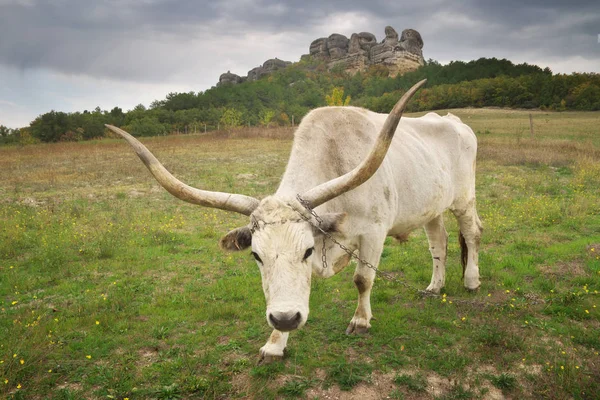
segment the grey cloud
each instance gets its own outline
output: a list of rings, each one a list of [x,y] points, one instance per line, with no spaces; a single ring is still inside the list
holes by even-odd
[[[446,60],[497,56],[526,58],[529,53],[541,59],[558,55],[600,59],[600,47],[596,39],[600,25],[600,3],[596,1],[578,1],[536,0],[526,2],[511,0],[501,2],[494,0],[456,2],[447,0],[427,0],[417,3],[381,1],[319,1],[229,0],[223,1],[165,0],[127,1],[113,0],[96,1],[66,0],[51,2],[33,0],[25,1],[0,1],[0,64],[18,69],[43,68],[69,74],[79,74],[103,78],[151,82],[157,80],[193,76],[194,72],[216,74],[212,69],[228,64],[245,65],[243,73],[263,61],[257,58],[271,42],[272,53],[265,57],[281,57],[283,41],[273,35],[282,31],[303,43],[287,43],[287,54],[294,49],[294,60],[307,51],[310,40],[333,33],[330,22],[334,16],[350,11],[365,16],[364,26],[353,27],[349,34],[355,31],[371,31],[381,41],[384,26],[389,24],[400,30],[411,27],[420,31],[425,39],[424,57]],[[255,43],[252,38],[270,43]],[[223,60],[226,53],[232,61]]]

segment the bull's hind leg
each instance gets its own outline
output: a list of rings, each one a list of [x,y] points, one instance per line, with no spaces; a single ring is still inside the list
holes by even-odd
[[[447,253],[447,243],[448,235],[445,229],[442,214],[429,222],[424,226],[429,242],[429,249],[431,253],[433,261],[433,269],[431,282],[426,289],[426,291],[438,294],[445,284],[445,273]]]
[[[478,255],[481,237],[483,229],[475,207],[475,200],[469,202],[465,209],[452,210],[453,211],[460,225],[459,241],[461,249],[461,261],[463,268],[464,285],[467,289],[472,290],[478,289],[480,285],[478,259]]]
[[[353,317],[346,331],[346,334],[361,334],[366,333],[371,326],[370,323],[372,316],[370,300],[370,295],[374,280],[377,272],[359,260],[354,275],[354,282],[359,294],[357,308]],[[371,239],[361,239],[359,250],[359,255],[361,259],[367,261],[377,268],[383,247],[384,240],[381,240],[377,243]]]

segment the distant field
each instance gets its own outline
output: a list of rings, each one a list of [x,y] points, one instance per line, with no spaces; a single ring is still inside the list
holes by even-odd
[[[343,333],[356,308],[357,293],[352,281],[353,265],[329,280],[313,279],[309,321],[304,329],[291,334],[285,362],[256,366],[258,350],[269,336],[259,272],[249,253],[222,253],[217,240],[230,229],[247,224],[245,217],[190,205],[173,198],[156,183],[122,139],[0,148],[0,395],[16,399],[82,399],[303,398],[406,399],[599,398],[600,386],[600,112],[533,113],[535,136],[530,138],[528,111],[462,109],[450,111],[474,128],[479,140],[478,179],[478,209],[485,227],[480,256],[482,287],[476,294],[463,291],[454,217],[446,219],[450,235],[445,299],[424,299],[400,284],[378,279],[372,295],[373,327],[366,336],[347,336]],[[174,175],[193,186],[263,197],[275,190],[287,160],[292,139],[246,138],[242,131],[236,139],[197,135],[148,138],[142,140]],[[431,276],[431,259],[424,233],[416,230],[406,243],[387,242],[380,267],[410,284],[425,289]]]

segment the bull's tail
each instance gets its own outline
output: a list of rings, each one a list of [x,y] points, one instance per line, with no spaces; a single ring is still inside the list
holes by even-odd
[[[468,250],[467,246],[466,241],[462,233],[463,232],[459,232],[459,241],[461,252],[461,262],[463,273],[463,279],[464,277],[465,271],[467,263],[468,257]]]

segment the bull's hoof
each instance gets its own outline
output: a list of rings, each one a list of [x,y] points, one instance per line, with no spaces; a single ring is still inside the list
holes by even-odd
[[[468,291],[472,291],[473,292],[478,290],[481,284],[481,283],[478,277],[474,277],[472,278],[465,278],[464,281],[464,286]]]
[[[262,348],[261,348],[259,352],[259,357],[257,363],[257,365],[263,365],[270,364],[276,362],[282,361],[284,356],[283,352],[280,354],[273,354],[269,353]]]
[[[432,284],[430,284],[425,290],[421,290],[420,292],[424,297],[431,296],[435,296],[440,294],[442,286],[435,286]]]
[[[423,290],[419,290],[419,292],[418,292],[421,298],[427,298],[431,297],[436,298],[440,296],[441,291],[439,290],[435,291],[427,289]]]
[[[348,335],[354,334],[356,335],[360,335],[367,334],[369,330],[370,326],[359,325],[353,322],[351,322],[347,328],[345,333]]]

